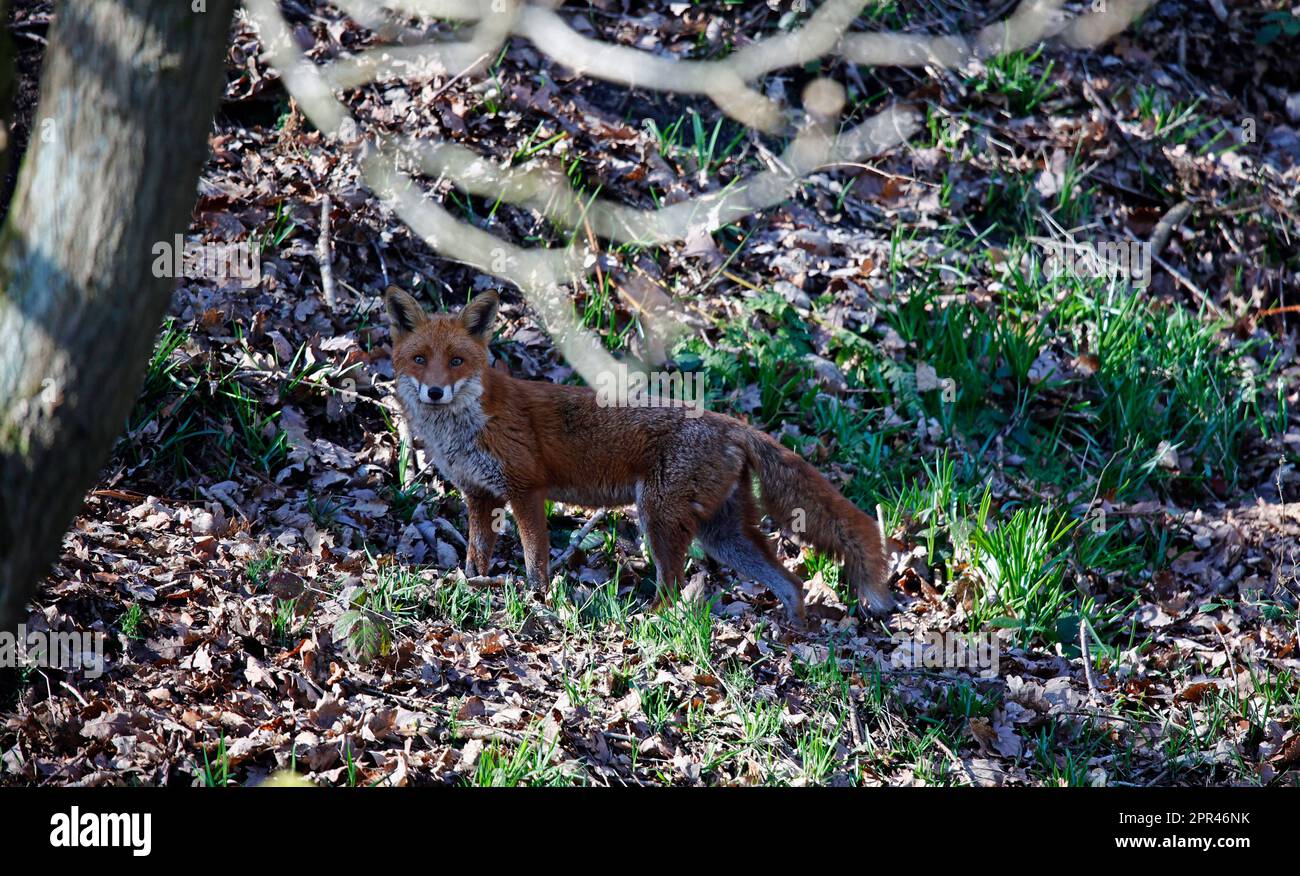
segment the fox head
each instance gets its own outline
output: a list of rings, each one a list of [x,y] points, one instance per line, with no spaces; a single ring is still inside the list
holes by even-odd
[[[408,393],[424,405],[448,405],[467,392],[482,392],[481,376],[489,363],[487,345],[499,304],[498,295],[492,291],[482,292],[457,313],[426,314],[414,297],[391,285],[384,294],[393,341],[393,365],[399,391]]]

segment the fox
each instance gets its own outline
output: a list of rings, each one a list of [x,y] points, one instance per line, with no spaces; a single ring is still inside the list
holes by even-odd
[[[897,607],[889,589],[884,545],[877,522],[844,497],[816,468],[761,430],[721,413],[665,405],[615,406],[601,402],[593,388],[518,379],[493,362],[489,350],[500,302],[496,291],[483,291],[458,311],[427,313],[414,297],[393,285],[384,294],[391,339],[395,392],[411,434],[420,440],[442,477],[456,487],[466,501],[469,527],[465,571],[469,577],[488,575],[498,534],[495,522],[509,507],[523,548],[527,584],[538,591],[549,584],[550,544],[545,504],[548,500],[590,508],[634,507],[655,570],[656,606],[681,591],[687,552],[694,539],[716,562],[768,588],[781,601],[791,626],[807,627],[802,581],[780,562],[760,527],[760,508],[798,541],[836,558],[860,604],[880,616]]]

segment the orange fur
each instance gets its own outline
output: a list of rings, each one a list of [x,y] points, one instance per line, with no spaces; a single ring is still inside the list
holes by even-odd
[[[423,440],[439,469],[467,498],[470,528],[467,572],[486,574],[496,538],[493,520],[508,503],[520,532],[530,584],[539,588],[549,580],[549,543],[543,502],[548,499],[592,507],[635,506],[657,569],[661,596],[681,586],[686,551],[695,537],[715,559],[768,586],[780,597],[793,621],[803,621],[802,583],[780,564],[760,530],[751,482],[759,480],[764,509],[796,537],[840,559],[860,601],[881,613],[892,608],[879,528],[806,462],[768,436],[731,417],[706,411],[690,417],[682,407],[600,405],[593,389],[517,379],[490,363],[487,345],[498,302],[495,293],[483,293],[457,314],[426,314],[410,296],[392,286],[385,295],[394,336],[393,359],[399,397],[412,432]]]

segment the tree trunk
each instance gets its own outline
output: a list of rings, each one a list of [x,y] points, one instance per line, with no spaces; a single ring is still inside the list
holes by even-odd
[[[3,192],[4,182],[8,169],[9,153],[12,147],[11,102],[14,83],[14,62],[15,54],[10,36],[8,25],[10,10],[8,0],[0,0],[0,31],[0,192]],[[0,218],[4,211],[0,208]]]
[[[149,351],[176,280],[152,275],[153,245],[183,231],[196,197],[196,184],[218,95],[234,0],[69,0],[56,6],[31,140],[5,226],[0,231],[0,631],[16,627],[28,599],[58,553],[62,537],[106,459],[135,399]]]

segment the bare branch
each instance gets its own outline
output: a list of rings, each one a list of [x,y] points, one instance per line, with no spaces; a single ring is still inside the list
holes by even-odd
[[[588,382],[616,365],[596,338],[576,325],[562,286],[575,282],[600,265],[594,238],[660,246],[719,228],[790,198],[799,181],[823,166],[859,163],[904,142],[921,127],[920,113],[898,104],[847,130],[838,131],[844,100],[843,87],[829,80],[814,80],[803,93],[803,113],[788,111],[748,84],[775,70],[837,53],[854,62],[956,66],[1058,35],[1077,45],[1117,31],[1152,0],[1110,0],[1108,11],[1066,20],[1059,0],[1025,0],[1008,19],[983,28],[973,38],[847,33],[864,0],[826,0],[798,31],[761,38],[719,61],[683,61],[595,40],[575,32],[549,3],[501,0],[346,0],[345,10],[371,26],[385,22],[384,7],[401,14],[476,22],[468,40],[373,48],[317,67],[292,42],[274,0],[247,0],[270,59],[280,69],[286,85],[313,124],[355,150],[366,182],[435,251],[516,285],[536,309],[568,361]],[[658,209],[641,209],[602,198],[582,199],[562,175],[545,168],[506,168],[460,145],[384,135],[364,139],[356,122],[333,91],[387,78],[458,77],[480,71],[512,35],[528,39],[544,52],[580,73],[634,87],[708,96],[726,114],[764,132],[793,130],[792,141],[771,167],[718,191]],[[408,161],[426,177],[449,181],[463,191],[530,208],[567,227],[588,232],[565,249],[524,249],[462,222],[429,198],[404,168]]]

